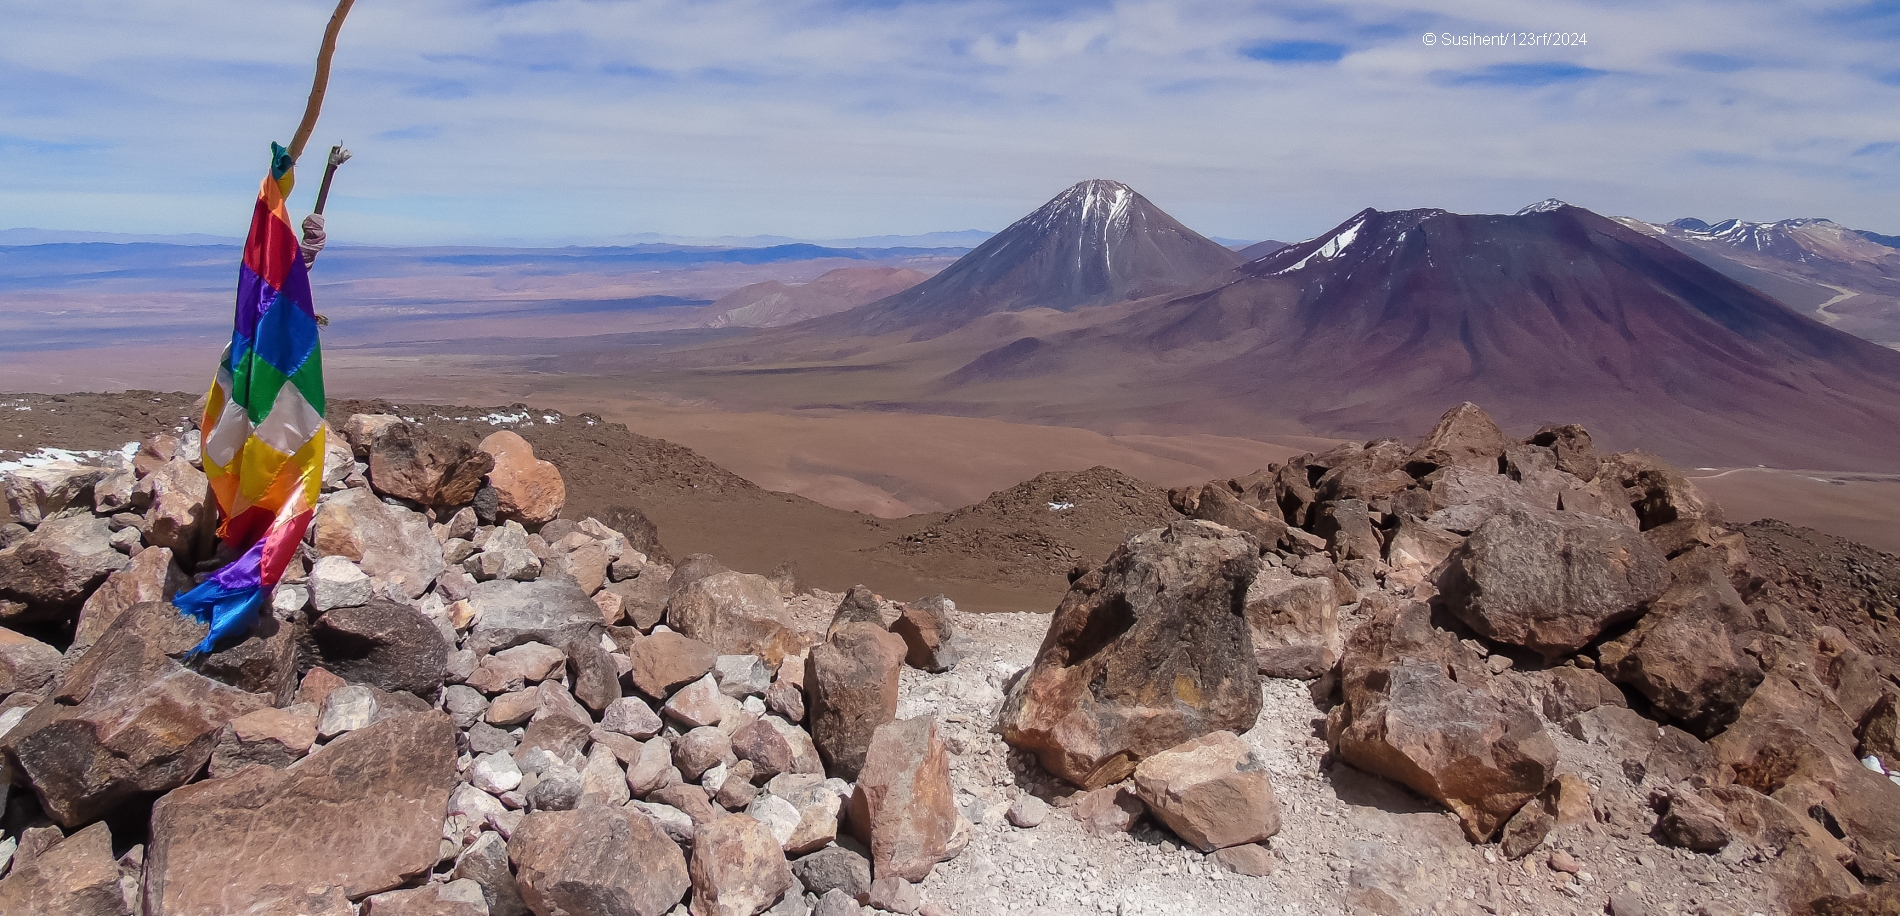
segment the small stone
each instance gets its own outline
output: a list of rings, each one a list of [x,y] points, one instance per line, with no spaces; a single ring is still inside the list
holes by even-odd
[[[601,719],[601,726],[609,731],[637,739],[644,740],[658,733],[664,726],[662,719],[645,701],[637,697],[622,697],[608,705]]]
[[[474,761],[466,775],[468,782],[477,788],[496,796],[516,789],[522,782],[523,774],[511,753],[486,753]]]
[[[724,717],[726,707],[720,701],[724,696],[710,673],[676,692],[663,708],[665,715],[692,728],[718,725]]]
[[[1264,846],[1257,844],[1243,844],[1223,848],[1216,851],[1213,856],[1220,865],[1235,873],[1251,877],[1266,877],[1272,875],[1276,869],[1277,864],[1271,852]]]
[[[771,677],[762,660],[756,655],[721,655],[716,657],[712,672],[723,694],[738,699],[743,699],[749,696],[762,696],[771,683]]]
[[[921,894],[915,885],[901,878],[895,877],[876,878],[872,883],[868,899],[869,905],[877,909],[900,914],[915,914],[922,906]]]
[[[1018,797],[1010,806],[1006,814],[1009,823],[1019,828],[1032,829],[1039,826],[1046,818],[1050,809],[1048,804],[1034,795],[1025,794]]]
[[[366,605],[372,596],[370,577],[355,563],[343,556],[324,556],[310,568],[309,583],[315,608],[320,613],[336,608]]]
[[[793,874],[780,847],[767,826],[744,814],[734,814],[697,827],[689,869],[693,891],[691,910],[692,916],[755,916],[770,907],[793,885]]]
[[[326,740],[348,732],[366,727],[372,723],[380,709],[380,705],[373,689],[363,685],[350,685],[332,691],[325,700],[317,728],[319,736]]]

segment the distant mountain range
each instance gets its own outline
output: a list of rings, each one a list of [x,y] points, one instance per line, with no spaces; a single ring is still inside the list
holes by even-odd
[[[1821,272],[1846,264],[1875,278],[1892,250],[1822,221],[1681,228],[1618,221],[1551,199],[1511,215],[1460,215],[1441,210],[1363,211],[1316,239],[1235,253],[1181,225],[1123,184],[1096,180],[1074,186],[921,284],[876,302],[813,321],[683,348],[654,364],[737,385],[742,377],[765,378],[808,403],[865,405],[1113,429],[1130,425],[1251,436],[1295,432],[1354,437],[1397,435],[1430,424],[1447,400],[1473,400],[1516,429],[1571,417],[1621,447],[1643,446],[1687,462],[1900,470],[1900,353],[1853,336],[1735,276],[1754,258]]]

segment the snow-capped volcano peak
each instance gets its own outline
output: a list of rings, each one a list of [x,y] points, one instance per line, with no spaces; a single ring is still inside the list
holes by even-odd
[[[1520,209],[1513,215],[1522,216],[1537,213],[1550,212],[1572,205],[1553,197],[1548,198]]]

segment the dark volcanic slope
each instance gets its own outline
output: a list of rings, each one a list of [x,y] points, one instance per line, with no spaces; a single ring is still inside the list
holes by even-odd
[[[1514,216],[1464,216],[1437,211],[1363,212],[1331,232],[1249,263],[1216,287],[1155,302],[1112,324],[992,351],[951,378],[971,395],[1040,377],[1096,373],[1098,393],[1111,377],[1129,397],[1124,409],[1152,418],[1246,429],[1267,417],[1296,416],[1321,434],[1388,435],[1429,425],[1434,404],[1471,399],[1514,425],[1573,418],[1620,447],[1642,445],[1681,461],[1872,469],[1900,468],[1900,355],[1810,320],[1655,239],[1577,207]]]
[[[914,328],[926,336],[952,330],[983,314],[1038,308],[1068,310],[1154,295],[1193,284],[1243,261],[1240,255],[1190,230],[1127,186],[1115,181],[1091,180],[1077,184],[977,247],[938,275],[910,289],[841,316],[832,327],[853,333],[876,334]]]

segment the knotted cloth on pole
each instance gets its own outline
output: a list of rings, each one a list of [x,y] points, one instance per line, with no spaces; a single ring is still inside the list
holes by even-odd
[[[183,611],[211,628],[194,653],[201,654],[247,632],[298,549],[314,511],[321,486],[325,451],[324,388],[318,332],[307,271],[285,203],[294,183],[294,161],[289,151],[273,142],[270,174],[262,181],[240,267],[232,340],[222,356],[201,422],[204,467],[221,513],[220,540],[237,558],[173,602]]]

